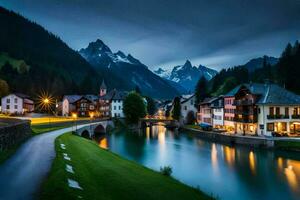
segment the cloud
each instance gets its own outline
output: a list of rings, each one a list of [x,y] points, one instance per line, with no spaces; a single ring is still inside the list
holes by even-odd
[[[202,64],[218,69],[229,66],[241,64],[256,56],[269,55],[278,56],[287,42],[294,42],[300,36],[300,5],[299,0],[245,0],[241,1],[237,0],[218,1],[196,0],[177,1],[176,3],[172,0],[154,0],[150,1],[142,0],[61,0],[29,0],[25,1],[19,0],[10,0],[0,4],[12,9],[41,24],[59,36],[73,48],[78,49],[86,46],[91,41],[100,38],[114,51],[120,50],[131,54],[139,59],[151,68],[162,66],[170,67],[174,65],[183,64],[186,59],[190,59],[195,65]]]

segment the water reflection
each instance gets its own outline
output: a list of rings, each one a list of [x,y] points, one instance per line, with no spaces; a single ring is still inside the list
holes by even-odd
[[[225,146],[224,149],[224,156],[227,163],[229,167],[233,168],[234,167],[235,157],[235,148],[227,146]]]
[[[141,135],[130,133],[120,132],[107,135],[105,139],[99,140],[99,145],[103,148],[108,148],[112,151],[128,159],[133,160],[153,169],[158,171],[161,166],[169,165],[173,168],[173,176],[183,182],[195,187],[199,186],[205,192],[220,196],[223,200],[277,199],[294,200],[299,199],[300,191],[300,154],[291,152],[274,151],[254,149],[237,146],[236,147],[209,142],[201,139],[196,136],[181,132],[176,133],[168,130],[162,126],[155,126],[150,129],[149,126]]]
[[[252,173],[255,174],[256,172],[256,165],[255,156],[252,150],[251,152],[250,150],[249,155],[249,162],[250,168]]]

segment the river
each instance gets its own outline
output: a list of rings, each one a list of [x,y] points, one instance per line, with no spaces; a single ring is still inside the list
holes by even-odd
[[[232,146],[215,143],[203,140],[198,138],[193,134],[185,132],[175,133],[164,128],[164,126],[153,126],[151,133],[149,128],[142,134],[127,133],[124,131],[116,132],[105,136],[98,140],[100,148],[108,148],[113,152],[157,171],[163,166],[171,166],[173,170],[172,176],[186,184],[196,187],[209,194],[211,194],[225,200],[254,200],[252,199],[293,200],[300,199],[300,153],[259,149],[254,149],[242,146]]]

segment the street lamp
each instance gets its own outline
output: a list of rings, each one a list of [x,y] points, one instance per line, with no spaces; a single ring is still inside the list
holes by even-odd
[[[92,124],[91,124],[94,116],[94,112],[89,112],[90,120],[90,133],[92,130]]]
[[[76,118],[77,120],[77,115],[78,114],[74,113],[72,115],[73,120],[74,118],[75,126],[75,133],[77,130],[77,123]]]

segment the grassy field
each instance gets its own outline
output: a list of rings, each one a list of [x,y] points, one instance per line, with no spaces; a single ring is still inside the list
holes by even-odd
[[[120,200],[135,200],[139,199],[144,200],[156,200],[160,199],[167,200],[187,199],[191,200],[196,199],[212,199],[199,191],[187,186],[170,177],[166,177],[159,173],[122,158],[106,150],[100,149],[98,145],[92,141],[67,133],[56,139],[56,149],[57,155],[48,178],[44,183],[39,198],[44,200],[71,199],[79,199]],[[67,179],[72,179],[78,182],[82,190],[70,188],[67,183]],[[65,171],[66,164],[73,166],[74,174]],[[63,153],[67,153],[71,160],[70,162],[63,159]],[[60,149],[60,144],[65,144],[66,150]]]

